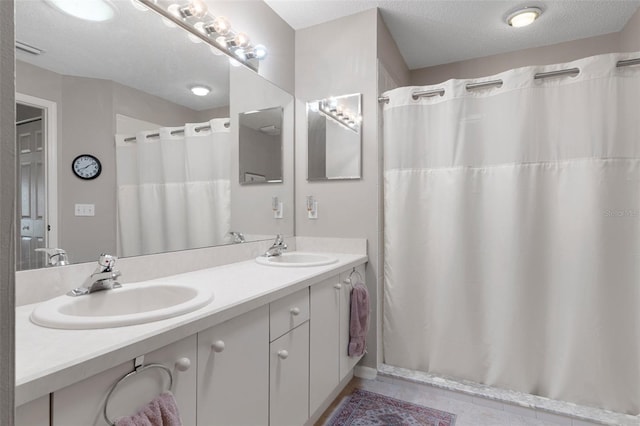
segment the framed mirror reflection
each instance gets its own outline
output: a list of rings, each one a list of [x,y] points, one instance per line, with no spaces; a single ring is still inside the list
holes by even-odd
[[[315,181],[349,179],[358,179],[362,178],[361,133],[362,116],[361,103],[361,93],[315,100],[307,103],[308,168],[308,181]]]

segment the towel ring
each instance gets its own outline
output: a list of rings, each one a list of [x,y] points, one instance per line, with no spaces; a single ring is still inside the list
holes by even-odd
[[[104,406],[103,413],[104,418],[108,424],[114,426],[116,421],[111,420],[108,415],[108,406],[111,396],[122,383],[131,377],[145,370],[154,368],[158,368],[167,373],[169,380],[169,392],[173,386],[173,375],[171,369],[164,365],[155,363],[144,365],[144,356],[135,358],[134,363],[134,370],[121,377],[110,389],[107,395]]]
[[[357,271],[355,266],[349,275],[349,276],[345,281],[346,284],[353,285],[353,281],[352,277],[355,273],[356,274],[360,281],[364,283],[364,280],[361,274]]]

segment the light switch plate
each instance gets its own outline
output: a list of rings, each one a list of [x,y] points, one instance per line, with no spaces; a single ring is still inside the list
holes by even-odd
[[[75,216],[95,216],[95,204],[75,204]]]

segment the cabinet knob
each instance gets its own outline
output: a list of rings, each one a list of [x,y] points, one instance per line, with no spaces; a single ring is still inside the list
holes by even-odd
[[[291,309],[290,312],[292,315],[296,316],[300,314],[300,309],[297,307],[295,307]]]
[[[181,357],[183,358],[180,358],[176,361],[175,366],[177,370],[183,372],[188,370],[191,366],[191,361],[190,359],[186,357]]]
[[[224,341],[220,340],[216,341],[211,345],[212,350],[217,353],[223,352],[225,348],[225,344]]]
[[[333,285],[334,289],[339,290],[342,288],[342,284],[338,283],[337,283]]]
[[[288,358],[289,354],[287,350],[279,350],[277,354],[280,359],[284,359],[283,360]]]

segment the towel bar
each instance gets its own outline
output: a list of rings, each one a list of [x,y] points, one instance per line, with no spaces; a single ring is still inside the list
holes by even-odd
[[[108,424],[114,426],[115,422],[110,419],[108,415],[108,405],[111,397],[114,392],[124,381],[142,371],[153,368],[158,368],[166,372],[169,378],[169,392],[173,386],[173,375],[171,369],[164,365],[155,363],[144,365],[144,356],[141,356],[134,359],[134,370],[121,377],[110,389],[107,395],[104,406],[103,415]]]
[[[355,266],[349,275],[349,277],[344,281],[346,284],[353,285],[353,282],[352,277],[355,273],[360,280],[360,281],[364,283],[364,280],[361,274],[357,271]]]

